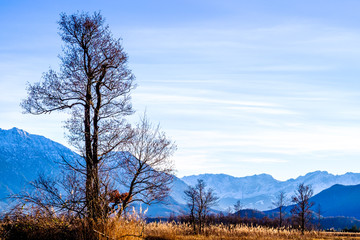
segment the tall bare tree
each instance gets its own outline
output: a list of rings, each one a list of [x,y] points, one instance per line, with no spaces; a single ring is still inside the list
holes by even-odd
[[[85,204],[88,218],[96,220],[105,216],[102,200],[99,169],[108,155],[128,139],[124,116],[134,113],[130,102],[130,92],[134,87],[133,81],[134,77],[127,67],[127,57],[122,48],[120,40],[113,37],[107,25],[104,25],[104,20],[99,13],[95,13],[91,15],[87,13],[78,13],[71,15],[62,14],[59,23],[60,35],[64,43],[62,56],[60,56],[61,64],[59,72],[51,70],[43,75],[43,81],[28,85],[28,98],[21,103],[26,113],[37,114],[43,114],[58,111],[65,111],[71,114],[70,119],[66,122],[66,126],[69,131],[68,135],[70,143],[74,145],[84,158],[85,190]]]
[[[287,202],[286,196],[285,193],[286,192],[280,191],[276,197],[275,201],[273,203],[274,206],[278,209],[279,213],[279,228],[281,228],[282,227],[284,212]]]
[[[189,186],[187,190],[184,191],[187,202],[190,212],[190,216],[193,221],[194,230],[196,231],[195,226],[197,222],[198,228],[198,232],[201,233],[202,231],[211,207],[216,205],[219,198],[216,195],[211,188],[206,189],[206,183],[202,180],[198,179],[196,186]]]
[[[310,209],[314,204],[314,202],[311,202],[310,199],[313,195],[313,191],[311,185],[305,185],[304,183],[300,183],[302,184],[299,184],[295,192],[295,194],[292,198],[292,202],[295,204],[291,212],[296,220],[299,224],[302,232],[303,234],[305,230],[310,219],[312,215],[312,211]]]

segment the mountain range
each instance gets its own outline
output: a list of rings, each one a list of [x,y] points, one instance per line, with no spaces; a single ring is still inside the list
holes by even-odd
[[[204,180],[208,187],[212,188],[219,198],[219,203],[214,209],[220,211],[225,211],[234,205],[239,199],[243,208],[257,209],[262,211],[272,209],[275,197],[280,191],[284,191],[289,200],[295,189],[299,183],[311,184],[315,194],[332,189],[326,199],[331,199],[331,196],[336,197],[341,196],[342,192],[350,191],[351,187],[344,189],[335,184],[348,185],[355,185],[360,184],[360,173],[348,173],[341,175],[334,175],[324,171],[316,171],[296,178],[283,181],[276,180],[270,175],[266,174],[262,174],[244,177],[236,177],[224,174],[206,174],[187,176],[180,178],[175,177],[170,195],[166,202],[150,206],[147,214],[152,217],[159,216],[168,216],[171,214],[178,214],[186,212],[186,203],[184,199],[184,191],[191,185],[195,185],[198,179]],[[35,179],[39,173],[50,174],[58,174],[57,162],[60,162],[64,158],[72,158],[80,156],[64,146],[42,136],[31,134],[16,128],[5,130],[0,129],[0,200],[7,196],[9,193],[16,192],[24,188],[27,182]],[[340,212],[333,211],[331,206],[323,204],[324,214],[344,214]],[[340,201],[344,205],[338,206],[345,211],[351,211],[351,207],[346,202],[349,198],[345,198]],[[359,199],[357,195],[351,197]]]
[[[287,199],[290,199],[296,188],[300,183],[311,185],[315,194],[336,184],[349,185],[353,185],[360,184],[360,173],[348,173],[341,175],[334,175],[324,171],[315,171],[299,177],[295,179],[291,179],[284,181],[275,180],[271,175],[265,174],[256,175],[244,177],[235,177],[224,174],[206,174],[187,176],[180,179],[189,185],[194,185],[198,179],[204,180],[207,184],[220,198],[218,206],[218,210],[225,210],[235,204],[237,200],[241,201],[243,208],[257,209],[262,211],[274,208],[273,202],[280,191],[283,191],[286,195]]]

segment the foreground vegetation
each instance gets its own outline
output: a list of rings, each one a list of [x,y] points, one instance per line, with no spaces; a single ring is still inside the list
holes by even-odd
[[[123,239],[128,240],[133,239],[162,240],[166,240],[187,239],[185,240],[220,239],[228,240],[237,239],[360,239],[360,233],[331,232],[315,231],[307,231],[303,234],[298,230],[282,228],[278,229],[269,227],[251,226],[243,224],[237,225],[231,224],[227,225],[223,224],[218,224],[205,226],[201,234],[194,234],[192,226],[186,223],[166,222],[158,222],[146,223],[138,214],[133,214],[125,218],[120,218],[113,216],[98,226],[99,231],[95,231],[99,239]],[[54,217],[43,215],[39,213],[35,213],[30,215],[20,214],[5,217],[0,224],[0,239],[27,239],[31,240],[50,239],[70,239],[68,240],[87,239],[88,234],[87,231],[88,227],[86,221],[81,219],[64,217]]]
[[[338,232],[326,232],[310,231],[303,234],[299,230],[279,229],[258,226],[234,225],[229,225],[229,226],[221,224],[209,226],[205,227],[203,234],[193,235],[191,229],[188,224],[164,223],[151,223],[146,225],[145,232],[149,239],[167,239],[171,240],[180,239],[196,240],[209,239],[222,239],[226,240],[239,239],[360,239],[360,234],[352,233],[354,234]]]

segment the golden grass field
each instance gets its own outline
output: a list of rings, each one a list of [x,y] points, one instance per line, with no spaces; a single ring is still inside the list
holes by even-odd
[[[280,230],[271,228],[240,226],[229,226],[221,225],[210,226],[206,228],[203,234],[199,235],[193,235],[189,226],[184,224],[164,223],[151,223],[146,225],[144,233],[147,238],[144,239],[164,239],[173,240],[177,239],[194,240],[203,240],[207,239],[211,240],[220,239],[226,240],[245,239],[318,239],[360,239],[360,234],[354,233],[326,232],[319,232],[315,231],[305,232],[303,236],[300,231],[294,230],[290,231],[285,229]]]
[[[138,218],[131,218],[126,220],[122,218],[111,218],[107,223],[99,226],[97,232],[99,239],[108,240],[112,239],[131,240],[135,239],[156,240],[221,240],[250,239],[248,240],[263,239],[269,240],[278,239],[349,239],[360,239],[360,233],[309,231],[302,234],[299,230],[278,229],[263,227],[254,227],[243,225],[226,225],[220,224],[205,227],[203,234],[193,234],[192,227],[187,224],[162,222],[146,223]],[[11,239],[86,239],[82,233],[83,221],[74,221],[70,222],[60,218],[38,217],[31,216],[0,223],[0,240]]]

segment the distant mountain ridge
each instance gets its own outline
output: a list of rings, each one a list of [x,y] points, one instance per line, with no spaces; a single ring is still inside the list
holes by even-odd
[[[219,208],[224,210],[230,206],[231,207],[239,199],[242,203],[244,208],[248,208],[260,210],[268,210],[273,208],[273,202],[276,196],[280,191],[284,191],[287,197],[289,198],[293,195],[296,188],[300,183],[311,184],[315,194],[336,184],[349,185],[355,185],[360,184],[360,173],[348,173],[341,175],[334,175],[324,171],[315,171],[299,177],[295,179],[291,179],[284,181],[275,180],[271,175],[266,174],[262,174],[244,177],[235,177],[224,174],[204,174],[188,176],[181,178],[186,184],[194,185],[198,179],[204,180],[210,188],[214,189],[214,192],[220,197]]]
[[[215,209],[225,211],[229,207],[233,206],[237,200],[240,200],[244,208],[249,208],[261,210],[267,210],[272,208],[272,202],[279,191],[284,191],[289,198],[293,193],[299,183],[312,184],[315,194],[336,184],[349,185],[353,185],[360,184],[360,173],[349,173],[342,175],[334,175],[324,171],[316,171],[294,179],[290,179],[286,181],[281,181],[274,179],[270,174],[262,174],[244,177],[235,177],[224,174],[206,174],[187,176],[180,179],[176,177],[173,184],[171,193],[167,203],[154,205],[149,208],[148,214],[151,216],[169,216],[171,213],[178,214],[186,211],[184,196],[184,190],[190,185],[195,185],[198,179],[203,179],[209,187],[213,188],[216,194],[220,197],[219,204]],[[58,169],[55,164],[63,159],[61,157],[79,157],[78,155],[62,145],[42,136],[31,134],[17,128],[13,128],[9,130],[0,129],[0,199],[12,192],[22,189],[26,182],[35,179],[39,172],[43,172],[47,174],[58,174]]]

